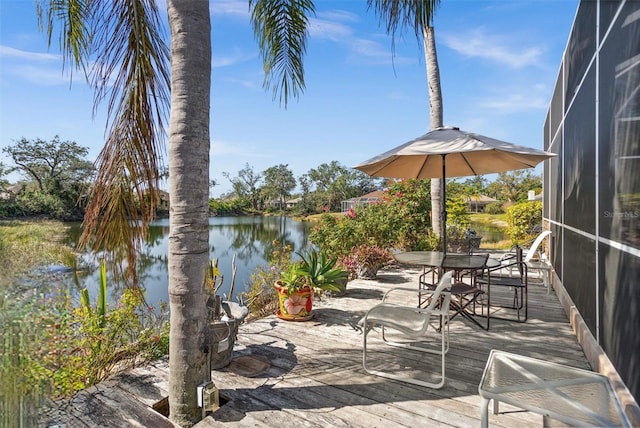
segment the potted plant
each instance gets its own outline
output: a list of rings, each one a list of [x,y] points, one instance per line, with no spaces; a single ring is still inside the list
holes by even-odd
[[[372,279],[376,278],[378,270],[388,262],[391,260],[391,254],[387,249],[374,245],[364,244],[352,248],[349,254],[353,259],[357,267],[357,274],[358,278],[367,279]]]
[[[312,303],[314,290],[308,283],[304,273],[301,268],[300,262],[291,262],[280,274],[279,278],[275,283],[275,287],[278,295],[279,305],[276,315],[281,319],[297,321],[304,321],[312,318]]]
[[[299,321],[309,320],[312,316],[312,305],[314,294],[326,291],[334,291],[339,292],[343,289],[338,282],[347,277],[347,272],[340,268],[336,267],[336,259],[328,259],[314,250],[310,250],[303,254],[299,252],[300,260],[292,262],[281,272],[279,279],[275,282],[275,287],[278,293],[279,308],[276,314],[280,319]]]
[[[330,291],[339,293],[344,291],[348,279],[349,273],[337,264],[337,258],[329,259],[323,254],[315,250],[309,250],[305,254],[297,253],[301,258],[301,267],[306,276],[308,281],[316,293],[320,293],[324,291]]]

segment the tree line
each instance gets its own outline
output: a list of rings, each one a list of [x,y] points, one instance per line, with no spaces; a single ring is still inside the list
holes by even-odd
[[[95,174],[94,164],[87,159],[88,149],[72,141],[63,140],[56,136],[49,141],[37,138],[32,140],[22,138],[2,150],[11,158],[12,165],[0,164],[0,218],[9,218],[42,216],[64,220],[82,220],[87,199]],[[320,164],[297,178],[287,164],[281,164],[259,171],[248,164],[234,175],[226,171],[222,174],[231,184],[231,190],[218,198],[211,198],[209,204],[212,215],[231,215],[274,211],[308,215],[324,212],[336,212],[341,210],[341,202],[386,188],[391,184],[389,180],[371,177],[365,173],[334,162]],[[516,203],[527,199],[527,191],[533,190],[539,193],[542,187],[540,177],[529,170],[520,170],[499,174],[492,183],[482,176],[447,180],[448,194],[471,197],[485,195],[500,201],[489,207],[491,212],[501,212],[504,203]],[[6,178],[11,172],[20,172],[21,179],[12,185]],[[211,188],[219,184],[212,180]],[[287,204],[294,198],[296,204]]]

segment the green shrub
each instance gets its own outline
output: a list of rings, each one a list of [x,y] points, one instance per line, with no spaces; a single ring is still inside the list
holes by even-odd
[[[468,210],[468,206],[465,200],[462,196],[456,196],[451,198],[447,198],[447,226],[466,230],[471,223],[470,216]]]
[[[542,201],[528,201],[513,205],[507,209],[506,216],[506,220],[508,224],[507,232],[514,245],[520,245],[533,239],[539,232],[540,226],[542,222]]]
[[[48,289],[42,288],[40,294],[29,292],[29,299],[24,299],[26,291],[16,291],[0,302],[0,410],[0,415],[7,411],[10,418],[26,416],[23,409],[16,405],[23,401],[35,402],[43,397],[57,398],[67,396],[101,381],[115,372],[168,354],[169,325],[166,319],[166,307],[162,306],[160,315],[148,308],[144,302],[143,291],[139,289],[127,289],[123,291],[118,304],[112,307],[106,307],[106,283],[95,306],[90,303],[86,292],[79,307],[74,303],[76,299],[67,291],[61,291],[55,284]]]
[[[332,258],[348,255],[351,249],[363,245],[375,246],[387,249],[394,248],[404,250],[429,250],[437,247],[437,241],[431,231],[430,212],[430,181],[424,180],[409,179],[390,185],[381,202],[357,207],[338,217],[327,214],[322,215],[317,225],[311,230],[309,238],[323,253]]]
[[[210,199],[209,204],[210,214],[218,216],[242,215],[248,210],[249,206],[248,202],[239,198],[236,198],[228,200]]]
[[[484,212],[488,214],[500,214],[504,213],[504,211],[503,206],[501,202],[491,202],[485,206]]]

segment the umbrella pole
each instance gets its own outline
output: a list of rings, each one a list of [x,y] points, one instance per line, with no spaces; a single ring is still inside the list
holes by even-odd
[[[441,211],[440,215],[441,221],[441,237],[443,244],[443,253],[446,257],[447,249],[447,237],[446,222],[447,218],[446,199],[446,164],[445,160],[446,154],[442,154],[442,181],[441,186],[442,190],[441,192],[442,196],[441,205]]]

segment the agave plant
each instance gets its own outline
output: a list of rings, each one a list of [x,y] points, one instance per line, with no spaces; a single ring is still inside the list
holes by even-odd
[[[339,292],[343,290],[343,286],[340,281],[346,280],[348,276],[348,272],[341,268],[336,266],[337,258],[329,259],[317,251],[312,249],[304,253],[296,253],[301,257],[300,267],[306,278],[307,283],[316,290],[331,291],[335,291]]]

